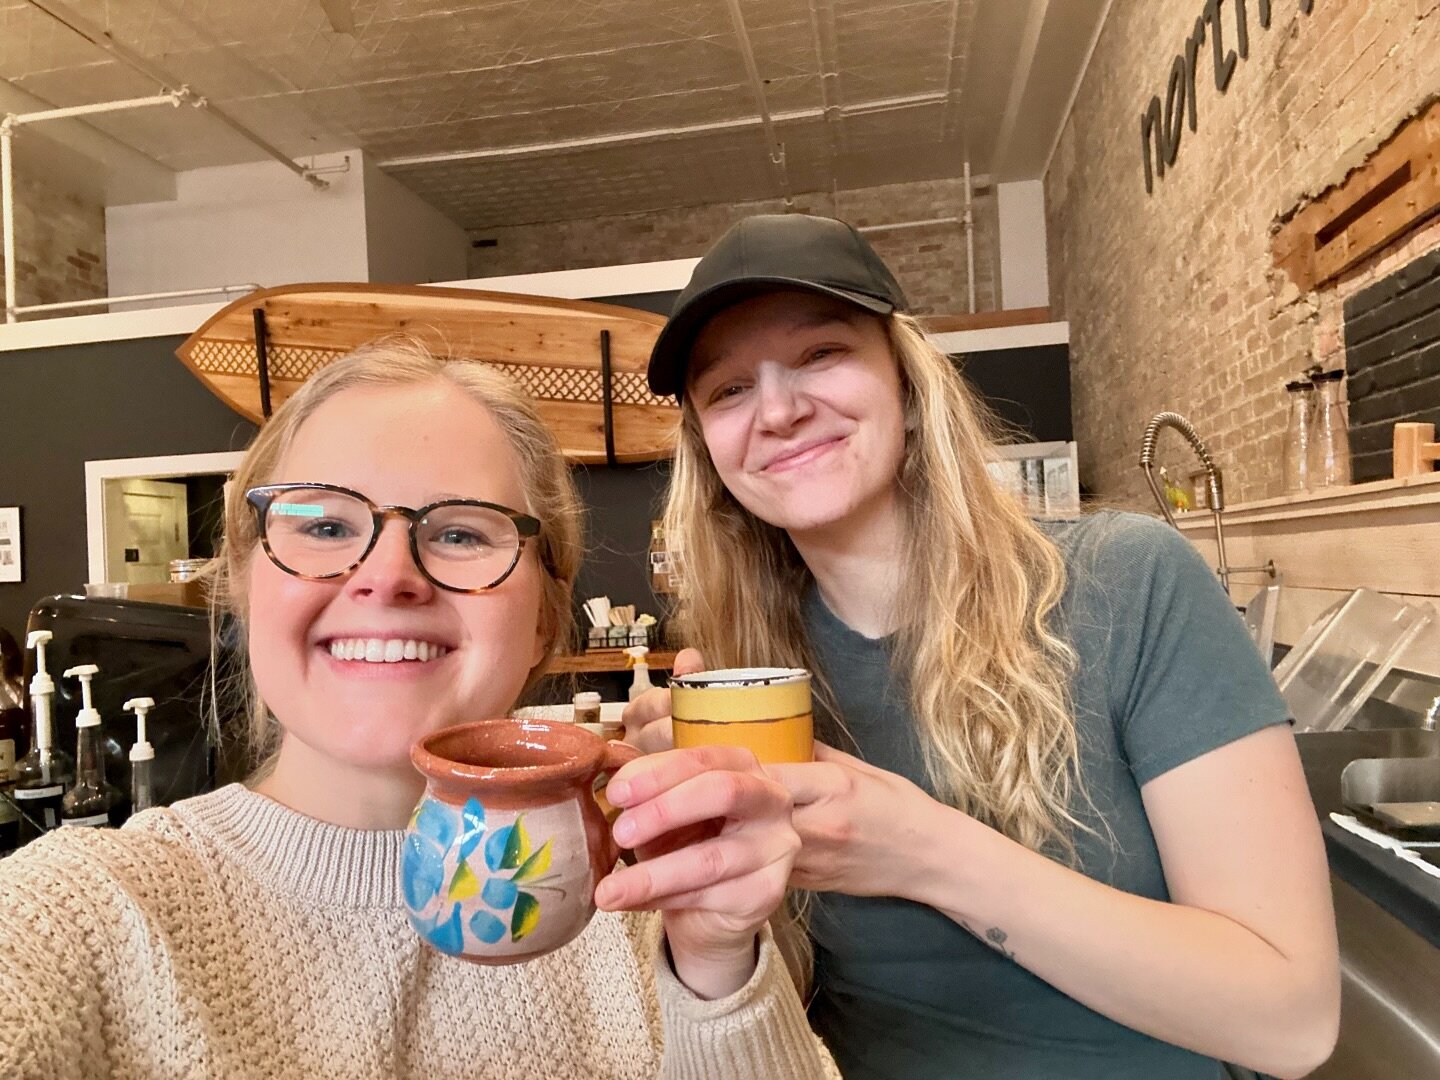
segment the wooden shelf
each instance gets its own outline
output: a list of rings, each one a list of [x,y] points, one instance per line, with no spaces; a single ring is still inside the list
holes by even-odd
[[[1233,505],[1223,515],[1228,560],[1231,566],[1258,566],[1271,559],[1283,579],[1276,624],[1276,641],[1292,645],[1319,615],[1358,587],[1369,587],[1401,601],[1434,604],[1440,601],[1440,562],[1435,558],[1437,526],[1440,521],[1440,471],[1412,477],[1351,485]],[[1439,618],[1428,626],[1399,659],[1401,667],[1440,677],[1440,622]],[[1177,515],[1177,525],[1212,567],[1218,562],[1211,515],[1206,510]],[[1231,598],[1243,606],[1267,580],[1261,575],[1247,573],[1231,579]]]
[[[553,674],[565,674],[623,672],[629,669],[628,658],[622,648],[590,650],[584,653],[557,657],[548,670]],[[672,651],[651,651],[647,657],[647,664],[651,670],[669,670],[673,665],[676,653]]]

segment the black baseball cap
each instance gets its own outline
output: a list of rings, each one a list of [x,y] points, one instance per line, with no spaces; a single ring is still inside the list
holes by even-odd
[[[906,309],[907,304],[900,286],[883,261],[853,226],[833,218],[802,214],[755,215],[738,222],[715,243],[697,265],[652,350],[648,368],[648,383],[654,394],[682,396],[692,344],[706,323],[723,309],[749,297],[787,287],[831,296],[881,316]]]

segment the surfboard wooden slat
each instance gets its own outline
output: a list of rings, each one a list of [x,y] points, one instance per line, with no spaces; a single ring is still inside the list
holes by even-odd
[[[644,374],[650,351],[665,319],[652,313],[590,302],[447,288],[358,284],[289,285],[248,294],[218,312],[177,349],[177,355],[212,392],[251,420],[263,424],[254,320],[256,308],[264,312],[271,407],[276,408],[313,374],[360,345],[397,333],[414,337],[438,354],[485,363],[509,375],[530,394],[569,461],[592,464],[606,462],[601,361],[601,331],[610,331],[612,425],[617,462],[652,461],[672,454],[680,415],[676,401],[651,395]]]

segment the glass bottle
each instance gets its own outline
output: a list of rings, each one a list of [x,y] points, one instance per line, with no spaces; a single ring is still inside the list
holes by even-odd
[[[76,718],[77,741],[75,783],[61,799],[61,826],[105,827],[111,824],[110,815],[116,801],[114,788],[106,782],[102,732],[99,713],[94,709],[91,694],[91,679],[99,668],[91,663],[66,670],[65,677],[74,676],[80,678],[83,704]]]
[[[53,724],[52,705],[54,682],[46,667],[45,648],[52,636],[50,631],[41,630],[30,633],[26,643],[36,651],[36,667],[30,686],[30,700],[33,719],[30,749],[16,767],[15,803],[20,815],[18,842],[23,845],[43,833],[59,826],[61,801],[65,790],[73,781],[73,763],[67,752],[53,745]]]
[[[1348,425],[1341,393],[1343,370],[1337,369],[1312,375],[1316,398],[1309,471],[1313,487],[1348,485],[1351,481],[1350,449],[1348,439]]]
[[[154,750],[146,736],[146,720],[149,710],[154,707],[154,699],[147,697],[138,697],[126,701],[122,708],[135,714],[137,727],[137,737],[129,753],[130,771],[130,813],[137,814],[154,805],[154,793],[151,773],[154,759]]]
[[[1289,398],[1289,415],[1284,448],[1284,491],[1288,494],[1306,491],[1315,486],[1311,475],[1313,432],[1315,412],[1314,408],[1315,386],[1310,380],[1295,380],[1286,384],[1285,388]]]

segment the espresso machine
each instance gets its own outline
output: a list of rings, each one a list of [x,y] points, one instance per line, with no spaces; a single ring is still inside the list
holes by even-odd
[[[213,697],[212,656],[222,672],[232,652],[232,625],[223,623],[212,651],[211,616],[205,608],[73,595],[55,595],[39,601],[30,612],[27,631],[48,630],[54,636],[48,646],[48,669],[55,674],[54,744],[73,756],[76,748],[76,715],[82,705],[79,683],[58,674],[77,665],[97,664],[99,671],[93,678],[93,703],[103,719],[106,780],[128,796],[130,789],[129,752],[136,740],[135,718],[121,708],[129,699],[152,698],[155,702],[147,717],[147,739],[155,751],[151,771],[155,804],[163,805],[213,789],[216,783],[219,747],[210,715]],[[34,654],[26,654],[25,685],[33,675]]]

